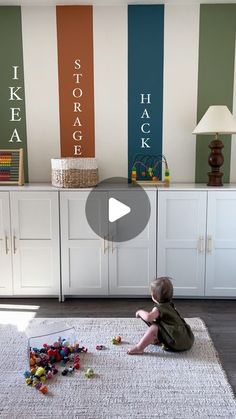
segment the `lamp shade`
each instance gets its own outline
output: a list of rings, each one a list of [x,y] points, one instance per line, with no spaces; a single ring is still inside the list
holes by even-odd
[[[196,128],[194,129],[193,134],[214,134],[216,133],[221,134],[231,134],[236,133],[236,121],[231,113],[227,107],[228,106],[216,105],[218,106],[210,106],[202,118],[199,122]]]

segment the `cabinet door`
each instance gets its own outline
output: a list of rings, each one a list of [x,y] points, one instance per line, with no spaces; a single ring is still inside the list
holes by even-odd
[[[107,295],[108,291],[108,254],[106,237],[102,238],[95,234],[88,224],[85,211],[86,207],[86,201],[89,193],[85,191],[73,192],[60,192],[61,212],[61,240],[62,272],[62,291],[63,295]],[[106,201],[104,192],[98,192],[97,197],[94,193],[94,209],[97,209],[98,216],[103,211],[103,207]]]
[[[210,191],[208,194],[207,242],[206,275],[206,295],[210,296],[231,297],[236,296],[236,191]]]
[[[12,295],[13,290],[12,285],[12,270],[11,247],[11,241],[10,220],[10,216],[9,193],[7,192],[0,192],[0,264],[1,268],[0,283],[0,295]]]
[[[58,192],[39,192],[22,192],[10,192],[11,208],[12,234],[13,274],[14,295],[49,295],[59,295],[60,285],[60,270],[59,247],[59,217],[58,196]]]
[[[206,223],[206,202],[207,192],[189,191],[158,191],[158,233],[157,276],[170,276],[173,280],[174,292],[175,296],[204,296],[205,245]]]
[[[151,213],[149,221],[146,227],[138,236],[131,240],[124,242],[118,242],[114,243],[110,240],[109,247],[109,293],[112,295],[132,295],[130,296],[140,295],[145,296],[150,294],[150,284],[156,275],[156,191],[149,191],[148,194],[151,206]],[[119,220],[113,224],[115,229],[126,228],[125,219]],[[110,239],[112,236],[112,230],[109,233]]]

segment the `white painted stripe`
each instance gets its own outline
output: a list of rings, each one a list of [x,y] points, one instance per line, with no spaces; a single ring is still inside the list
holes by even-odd
[[[236,135],[232,135],[231,150],[231,156],[230,175],[230,182],[236,182]],[[236,38],[235,40],[235,47],[234,66],[234,82],[233,101],[233,114],[236,120]]]
[[[94,44],[94,77],[95,99],[95,154],[98,160],[100,180],[110,177],[117,176],[122,176],[127,177],[127,69],[127,6],[93,6]]]
[[[29,170],[29,180],[32,182],[48,182],[51,178],[51,158],[60,156],[59,110],[58,77],[57,54],[56,7],[27,7],[22,7],[22,25],[23,47],[25,85],[26,111],[27,135]]]
[[[196,137],[191,134],[196,125],[197,107],[198,58],[199,30],[199,16],[200,12],[199,5],[173,5],[165,4],[164,43],[164,92],[163,115],[163,152],[167,159],[170,169],[170,180],[176,182],[195,182],[195,159]]]

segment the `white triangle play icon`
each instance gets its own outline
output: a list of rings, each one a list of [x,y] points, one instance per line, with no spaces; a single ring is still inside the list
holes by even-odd
[[[109,222],[113,222],[123,217],[129,213],[131,212],[131,208],[120,201],[114,198],[109,198]]]

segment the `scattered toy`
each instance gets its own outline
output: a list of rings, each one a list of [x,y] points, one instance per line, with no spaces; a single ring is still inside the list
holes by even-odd
[[[115,335],[112,339],[112,343],[115,344],[120,344],[121,342],[121,338],[118,334],[116,337]]]
[[[101,350],[105,349],[105,346],[103,345],[96,345],[96,350]]]
[[[71,374],[76,370],[80,368],[80,360],[79,353],[83,352],[86,353],[88,349],[83,346],[81,348],[78,343],[72,345],[65,339],[59,337],[57,342],[51,345],[44,343],[42,348],[30,348],[29,358],[30,370],[24,372],[25,381],[27,385],[31,385],[44,394],[48,394],[48,387],[44,384],[47,379],[51,379],[59,372],[55,364],[60,362],[64,368],[61,373],[64,376]],[[87,369],[89,376],[94,372],[90,369]],[[71,365],[65,366],[73,362],[73,366]]]
[[[86,372],[85,373],[85,377],[88,378],[92,378],[94,376],[94,372],[92,368],[88,368]]]

